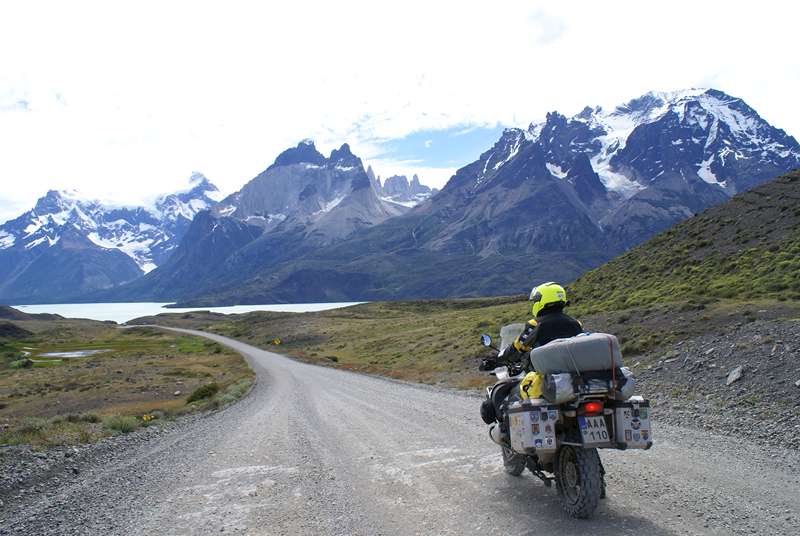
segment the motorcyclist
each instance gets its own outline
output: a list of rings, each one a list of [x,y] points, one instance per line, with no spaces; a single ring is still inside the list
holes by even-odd
[[[559,284],[552,282],[547,282],[533,288],[529,298],[532,303],[532,313],[534,318],[530,319],[526,325],[525,329],[509,348],[518,353],[524,354],[537,347],[542,346],[554,340],[575,336],[583,332],[582,324],[562,311],[568,304],[565,289]]]
[[[527,371],[531,370],[530,362],[525,356],[533,349],[546,344],[556,339],[572,337],[583,332],[582,324],[562,311],[568,304],[565,288],[554,282],[547,282],[534,287],[531,292],[529,299],[532,303],[531,312],[534,317],[527,322],[523,331],[512,344],[508,346],[498,358],[513,362],[524,361],[524,367]],[[498,364],[493,359],[482,362],[481,370],[490,370]]]
[[[532,349],[546,344],[556,339],[572,337],[583,332],[582,324],[562,311],[568,303],[565,288],[554,282],[547,282],[533,288],[529,298],[532,303],[531,311],[534,317],[527,322],[523,331],[512,344],[507,347],[494,359],[485,359],[480,366],[480,370],[486,371],[495,369],[500,363],[518,363],[527,373],[532,371],[529,353]],[[486,401],[481,408],[481,415],[484,421],[490,424],[502,413],[502,405],[509,399],[513,400],[518,397],[515,387],[520,383],[515,381],[503,384],[495,391],[492,402]]]

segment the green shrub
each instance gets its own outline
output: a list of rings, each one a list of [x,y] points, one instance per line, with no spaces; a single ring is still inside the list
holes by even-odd
[[[35,417],[27,417],[22,421],[16,431],[23,434],[39,434],[46,430],[49,424],[47,419]]]
[[[9,363],[9,368],[15,369],[30,368],[33,366],[33,361],[24,357],[23,359],[16,360]]]
[[[132,432],[138,428],[139,424],[138,420],[132,416],[112,416],[105,419],[104,424],[105,427],[111,430],[123,433],[128,433]]]
[[[199,387],[192,392],[186,401],[189,403],[213,397],[219,390],[219,385],[215,383],[211,383]]]
[[[219,405],[226,405],[234,402],[241,398],[247,391],[252,383],[250,379],[245,379],[231,385],[221,394],[217,398]]]

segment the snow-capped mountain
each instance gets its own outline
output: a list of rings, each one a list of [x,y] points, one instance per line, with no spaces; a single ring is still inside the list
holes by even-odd
[[[239,191],[222,200],[214,210],[215,216],[231,217],[263,228],[267,231],[301,226],[306,228],[309,235],[331,239],[341,238],[363,226],[373,225],[406,211],[407,207],[381,199],[363,165],[361,159],[354,155],[346,143],[326,157],[318,152],[312,140],[303,140],[297,146],[282,152],[271,166],[250,181]]]
[[[119,250],[129,256],[145,274],[163,262],[182,237],[195,215],[200,211],[214,207],[220,197],[217,188],[198,172],[191,176],[191,187],[186,191],[164,196],[157,200],[154,207],[109,207],[98,202],[79,198],[75,192],[50,190],[44,197],[39,199],[33,209],[0,226],[0,249],[22,248],[28,251],[41,247],[51,247],[59,241],[65,229],[76,230],[91,242],[102,248]]]
[[[544,153],[547,178],[529,169],[528,179],[541,181],[552,177],[569,184],[588,212],[618,246],[629,247],[694,213],[789,170],[800,167],[800,146],[794,138],[769,124],[742,100],[713,89],[693,89],[673,92],[652,92],[609,110],[588,107],[570,119],[556,112],[548,114],[545,121],[532,124],[526,129],[508,129],[491,150],[481,156],[482,168],[463,187],[474,190],[485,188],[485,183],[504,177],[501,168],[518,162],[525,148],[536,144]]]
[[[195,172],[190,179],[190,189],[161,197],[152,207],[110,207],[96,201],[82,199],[74,192],[52,190],[38,200],[34,208],[14,219],[0,225],[0,261],[4,266],[2,272],[5,277],[0,294],[0,298],[29,299],[28,286],[21,283],[31,278],[31,268],[65,248],[74,254],[78,250],[102,272],[104,263],[96,264],[99,258],[113,259],[113,271],[96,278],[97,285],[77,283],[75,287],[90,290],[109,286],[134,279],[163,263],[177,246],[197,213],[214,207],[220,195],[216,187],[200,174]],[[76,270],[81,265],[80,254],[74,258]],[[57,269],[51,278],[60,279]]]
[[[674,92],[651,92],[608,111],[599,107],[587,108],[569,119],[553,111],[544,122],[530,124],[527,130],[510,129],[486,161],[486,167],[475,180],[480,183],[490,171],[495,171],[514,157],[524,143],[541,143],[550,158],[548,168],[553,176],[563,179],[569,176],[570,168],[578,154],[588,156],[593,170],[607,190],[629,197],[646,188],[664,174],[673,171],[692,172],[709,184],[721,187],[730,195],[754,185],[759,179],[743,172],[757,167],[769,175],[772,169],[786,170],[800,165],[800,148],[796,140],[781,130],[770,125],[742,100],[713,89],[694,89]]]
[[[408,205],[381,197],[376,177],[365,169],[360,158],[353,154],[347,143],[332,151],[329,158],[320,153],[311,140],[303,140],[296,146],[283,151],[267,169],[249,181],[237,192],[223,199],[211,212],[195,219],[179,248],[167,263],[138,281],[114,294],[114,299],[132,299],[143,296],[177,295],[203,287],[207,289],[244,276],[262,268],[264,263],[296,256],[301,252],[329,245],[409,211]]]
[[[800,166],[800,147],[795,139],[769,124],[741,100],[715,90],[692,90],[666,93],[652,92],[609,110],[588,107],[570,118],[555,111],[525,129],[507,128],[497,142],[474,162],[460,168],[441,191],[402,215],[362,228],[335,242],[305,248],[302,234],[278,242],[267,234],[227,258],[220,274],[171,297],[201,303],[240,303],[247,300],[291,301],[391,299],[519,293],[536,280],[568,281],[660,231],[737,193]],[[382,192],[381,180],[367,172],[374,191]]]
[[[0,286],[6,265],[25,266],[28,251],[56,253],[79,267],[74,251],[91,251],[91,285],[84,275],[80,288],[109,288],[159,266],[136,281],[86,299],[125,300],[179,300],[200,304],[294,301],[345,301],[521,293],[534,280],[568,281],[662,230],[733,195],[800,166],[800,146],[794,138],[767,123],[743,101],[716,90],[690,90],[676,92],[652,92],[609,110],[589,106],[570,118],[555,111],[527,128],[507,128],[497,142],[476,160],[458,170],[441,191],[431,195],[417,181],[395,176],[383,181],[344,145],[325,157],[307,140],[281,153],[273,164],[234,194],[214,205],[213,190],[201,182],[189,196],[168,196],[154,209],[120,209],[103,211],[89,203],[76,203],[57,193],[44,197],[34,210],[0,228]],[[203,207],[211,207],[189,224],[189,217]],[[170,237],[185,236],[175,252]],[[114,264],[114,271],[97,268]]]

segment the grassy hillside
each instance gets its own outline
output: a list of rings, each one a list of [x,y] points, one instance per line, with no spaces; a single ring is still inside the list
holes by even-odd
[[[570,285],[577,310],[584,313],[605,312],[655,304],[684,303],[706,304],[727,300],[800,300],[800,171],[794,171],[762,186],[736,196],[726,203],[708,210],[680,224],[594,270],[589,272]]]
[[[252,372],[239,355],[215,343],[194,337],[171,334],[148,328],[122,330],[112,323],[66,319],[53,315],[29,315],[4,307],[0,313],[6,320],[0,320],[0,444],[31,443],[41,445],[87,442],[112,433],[125,432],[150,424],[152,420],[229,402],[244,393],[252,378]],[[195,401],[189,399],[196,390],[208,385],[204,394],[209,395]]]

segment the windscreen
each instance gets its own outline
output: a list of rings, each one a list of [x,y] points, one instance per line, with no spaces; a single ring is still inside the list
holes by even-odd
[[[522,333],[525,327],[525,323],[516,323],[503,326],[500,331],[500,340],[501,344],[500,349],[501,351],[514,342],[518,336]]]

